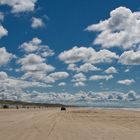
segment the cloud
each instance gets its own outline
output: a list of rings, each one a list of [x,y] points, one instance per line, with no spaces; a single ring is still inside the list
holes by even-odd
[[[0,39],[3,37],[8,35],[8,31],[1,25],[0,26]]]
[[[36,51],[39,47],[39,46],[42,41],[38,38],[33,38],[32,40],[28,42],[23,42],[25,43],[21,44],[20,49],[23,49],[25,52],[30,53]]]
[[[4,13],[0,12],[0,21],[3,21],[4,19]]]
[[[76,82],[72,85],[75,87],[80,87],[85,86],[85,83],[83,82],[78,81],[80,82]]]
[[[28,65],[24,65],[21,67],[21,71],[23,71],[26,73],[20,78],[25,79],[29,79],[37,81],[44,81],[45,77],[46,77],[47,73],[49,73],[55,70],[55,68],[51,65],[49,65],[45,63],[41,63],[39,64]]]
[[[116,106],[117,101],[119,105],[121,105],[121,100],[124,104],[126,101],[130,103],[131,103],[131,101],[139,101],[140,97],[140,95],[134,92],[135,91],[130,91],[127,93],[119,92],[115,91],[107,92],[91,92],[93,91],[87,92],[81,91],[74,94],[73,94],[66,92],[58,93],[54,92],[42,93],[35,91],[32,93],[28,92],[28,93],[19,88],[16,89],[16,90],[13,88],[7,88],[1,92],[0,93],[0,99],[11,99],[25,101],[31,102],[54,103],[59,103],[81,105],[95,105],[99,102],[101,106],[101,102],[105,105],[106,103],[110,103],[110,105],[113,105],[114,102]]]
[[[7,80],[6,78],[4,82],[3,80],[3,85],[8,88],[8,87],[11,88],[15,88],[15,90],[18,89],[22,89],[20,90],[30,88],[32,87],[33,88],[37,87],[35,88],[42,87],[47,87],[47,85],[43,83],[34,81],[28,81],[13,77],[9,77],[8,75]]]
[[[44,23],[42,19],[40,18],[33,17],[32,20],[32,22],[31,27],[34,28],[40,28],[44,26]]]
[[[32,99],[33,93],[24,92],[29,88],[34,88],[47,87],[47,85],[39,82],[31,82],[27,81],[12,77],[8,76],[7,73],[3,72],[0,72],[0,99],[8,100],[12,100],[29,101],[33,101]]]
[[[129,72],[131,70],[128,68],[123,71],[125,72]]]
[[[113,78],[113,75],[93,75],[95,76],[91,76],[90,79],[91,80],[95,81],[102,80],[109,80]]]
[[[0,39],[3,37],[8,35],[8,33],[7,29],[4,28],[1,24],[1,23],[4,19],[4,13],[0,12]]]
[[[31,40],[32,41],[22,43],[19,47],[21,50],[25,52],[25,55],[17,60],[17,63],[21,65],[21,68],[20,68],[16,70],[25,72],[21,79],[28,80],[44,82],[46,81],[45,78],[47,77],[48,73],[53,72],[55,69],[56,68],[51,65],[46,63],[48,57],[53,56],[54,54],[53,50],[50,49],[49,46],[45,45],[42,44],[42,40],[36,37]]]
[[[79,72],[83,72],[96,71],[100,71],[101,69],[96,67],[96,66],[93,65],[89,63],[85,63],[85,64],[80,65],[80,67],[76,67],[78,66],[75,64],[69,64],[67,69],[73,71]]]
[[[6,72],[0,71],[0,81],[3,80],[7,79],[8,76]]]
[[[63,86],[66,86],[66,83],[65,82],[61,82],[57,85],[61,87]]]
[[[70,75],[66,72],[56,72],[52,73],[48,76],[51,77],[56,80],[66,78]]]
[[[23,65],[30,65],[42,63],[44,60],[45,62],[45,59],[38,55],[34,54],[28,54],[30,55],[25,55],[25,57],[18,60],[18,64],[19,63]]]
[[[140,63],[140,51],[136,51],[130,50],[131,51],[126,51],[123,53],[121,55],[119,59],[119,62],[126,65],[139,65]]]
[[[27,53],[33,53],[33,52],[37,54],[42,56],[43,57],[47,57],[55,55],[54,54],[53,50],[50,49],[49,46],[45,45],[42,45],[42,40],[40,40],[40,39],[36,37],[31,40],[32,41],[22,43],[19,48],[22,50],[23,50]]]
[[[121,84],[129,86],[130,85],[136,82],[135,81],[134,79],[126,79],[124,80],[119,80],[118,83]]]
[[[14,88],[15,90],[19,88],[21,89],[25,89],[31,87],[46,87],[46,84],[39,82],[35,82],[23,80],[19,78],[17,78],[10,76],[5,72],[4,71],[0,71],[0,90],[2,88],[6,89],[7,88]]]
[[[32,82],[19,79],[13,77],[9,77],[5,72],[1,71],[0,74],[0,99],[7,100],[17,100],[29,102],[54,103],[59,103],[83,105],[95,105],[96,102],[100,102],[104,103],[109,102],[113,103],[114,102],[118,102],[120,105],[120,101],[122,101],[124,104],[124,101],[139,101],[140,99],[140,95],[134,92],[135,91],[130,91],[127,93],[120,92],[114,91],[109,91],[103,92],[105,91],[99,92],[92,92],[94,91],[87,92],[81,91],[74,93],[64,92],[60,92],[58,93],[54,92],[42,93],[38,91],[28,91],[27,89],[32,87],[36,88],[41,87],[47,87],[47,85],[39,82]],[[63,78],[68,76],[69,75],[64,72],[60,72],[56,73],[52,73],[51,76],[52,77],[56,80],[60,79],[58,78]],[[59,83],[60,86],[65,85],[65,82],[61,82],[61,84]],[[79,76],[74,76],[77,77],[81,77],[79,73]],[[78,85],[77,83],[77,86],[81,86],[83,85]],[[86,80],[82,80],[80,81],[84,81]]]
[[[0,48],[0,66],[7,64],[11,59],[15,57],[13,54],[7,52],[6,48],[5,47],[1,47],[3,48]]]
[[[7,5],[11,7],[12,9],[12,13],[15,13],[28,12],[34,11],[36,2],[38,1],[36,0],[9,0],[11,1],[7,0],[0,0],[0,5]]]
[[[46,74],[51,72],[55,70],[55,68],[51,65],[45,63],[46,59],[41,57],[42,56],[32,53],[27,55],[26,55],[22,58],[18,59],[17,63],[21,65],[20,71],[22,71],[26,73],[20,78],[24,79],[28,79],[38,81],[44,81],[44,79],[46,76]]]
[[[94,50],[92,48],[80,47],[81,48],[75,47],[67,51],[62,52],[61,54],[60,52],[59,58],[62,62],[63,61],[68,64],[73,63],[80,62],[81,61],[85,61],[90,55],[91,57],[91,52]]]
[[[64,79],[69,77],[69,74],[66,72],[55,72],[50,74],[45,78],[45,82],[48,83],[54,83],[58,80]]]
[[[74,87],[85,86],[85,83],[84,83],[87,79],[85,75],[83,73],[79,73],[74,75],[72,80],[71,81],[75,83],[73,85]]]
[[[45,63],[40,63],[38,64],[33,64],[29,65],[31,64],[27,65],[23,65],[21,68],[22,71],[26,71],[37,72],[42,71],[47,72],[51,72],[55,70],[56,69],[52,66]]]
[[[110,74],[117,73],[117,72],[116,68],[112,67],[110,67],[104,71],[105,73]]]
[[[87,80],[85,75],[82,73],[77,73],[79,74],[75,74],[73,77],[72,83],[73,82],[86,81]]]
[[[139,28],[140,24],[140,12],[133,12],[129,9],[125,7],[120,7],[110,12],[110,18],[107,19],[96,24],[91,25],[86,28],[87,31],[95,31],[99,32],[99,33],[93,44],[96,45],[100,45],[104,48],[120,47],[124,49],[129,49],[137,47],[140,43],[140,32]]]
[[[58,56],[60,60],[65,62],[67,64],[75,63],[79,62],[90,63],[94,64],[103,63],[110,63],[114,60],[119,58],[118,57],[115,53],[108,50],[103,49],[103,50],[98,51],[98,52],[93,49],[94,48],[88,47],[90,48],[84,47],[73,47],[73,48],[67,51],[65,51],[59,54],[59,56]]]
[[[32,41],[22,43],[19,47],[21,50],[25,52],[25,55],[17,60],[17,63],[21,65],[21,66],[22,67],[17,70],[20,71],[25,72],[21,79],[34,81],[39,82],[45,82],[46,80],[47,75],[55,70],[55,67],[51,65],[46,63],[48,57],[49,57],[55,54],[54,53],[47,45],[42,45],[42,40],[40,40],[40,39],[36,37],[31,40]]]
[[[20,70],[25,72],[25,73],[22,77],[22,79],[28,79],[30,78],[32,80],[38,80],[36,81],[44,80],[44,77],[45,79],[47,73],[54,71],[56,69],[51,65],[47,65],[49,64],[44,63],[45,59],[38,55],[34,54],[30,54],[26,55],[22,58],[21,58],[16,62],[22,65],[21,66]]]
[[[43,82],[44,81],[44,77],[46,77],[46,73],[43,72],[45,71],[38,71],[34,72],[32,71],[29,71],[25,72],[25,73],[21,78],[22,80],[26,80],[37,81],[35,82],[39,81]]]

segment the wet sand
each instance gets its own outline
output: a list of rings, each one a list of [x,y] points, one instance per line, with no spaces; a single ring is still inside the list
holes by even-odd
[[[20,109],[19,110],[13,109],[5,109],[7,110],[0,109],[0,140],[140,140],[140,112],[136,111],[120,110],[112,110],[92,109],[88,109],[70,108],[65,111],[61,112],[59,108],[55,108],[53,109],[49,108],[45,109]]]

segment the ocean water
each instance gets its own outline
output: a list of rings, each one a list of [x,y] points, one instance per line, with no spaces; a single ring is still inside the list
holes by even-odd
[[[114,109],[118,109],[133,110],[140,111],[140,101],[133,101],[135,102],[131,101],[132,102],[128,101],[130,102],[95,102],[92,104],[86,104],[85,107],[92,108],[102,108],[111,109],[109,108]]]

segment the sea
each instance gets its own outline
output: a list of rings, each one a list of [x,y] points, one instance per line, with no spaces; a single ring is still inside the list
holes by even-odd
[[[136,101],[138,102],[95,102],[92,104],[86,104],[83,106],[82,107],[92,108],[96,108],[109,109],[118,109],[129,110],[140,111],[140,101]]]

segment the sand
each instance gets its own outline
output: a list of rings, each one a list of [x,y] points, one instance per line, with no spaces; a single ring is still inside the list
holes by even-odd
[[[65,112],[61,112],[59,108],[51,109],[20,109],[19,110],[13,109],[8,109],[6,110],[0,109],[0,140],[140,140],[140,112],[124,110],[113,110],[91,109],[86,109],[70,108]]]

